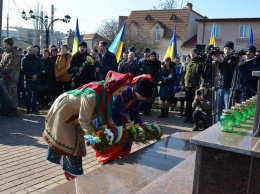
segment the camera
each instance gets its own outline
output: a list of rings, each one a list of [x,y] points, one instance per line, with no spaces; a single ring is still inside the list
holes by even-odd
[[[242,50],[238,51],[233,50],[231,53],[231,58],[230,58],[232,63],[238,63],[239,61],[239,56],[247,55],[246,54],[246,52],[245,51],[241,49]]]
[[[207,57],[206,54],[199,52],[200,53],[195,53],[197,54],[198,62],[201,63],[207,61]]]
[[[203,95],[204,94],[204,90],[197,90],[196,93],[197,96]]]
[[[214,47],[210,49],[209,53],[212,55],[216,56],[217,55],[224,54],[224,52],[222,51],[220,51],[219,47]]]

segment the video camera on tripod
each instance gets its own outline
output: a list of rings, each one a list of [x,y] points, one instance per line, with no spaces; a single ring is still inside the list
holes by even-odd
[[[246,53],[242,48],[240,51],[235,51],[234,49],[231,53],[231,62],[234,63],[238,63],[239,61],[239,56],[247,55],[246,54]]]

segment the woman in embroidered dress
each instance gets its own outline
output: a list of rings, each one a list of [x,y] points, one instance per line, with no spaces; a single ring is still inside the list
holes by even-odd
[[[50,109],[46,117],[45,124],[45,129],[43,135],[43,137],[48,144],[48,152],[46,158],[51,162],[58,164],[62,164],[66,179],[72,179],[79,175],[83,174],[82,163],[82,156],[86,156],[86,149],[84,135],[91,135],[93,127],[92,121],[97,117],[98,125],[101,126],[106,124],[110,125],[114,125],[112,119],[113,96],[121,95],[126,88],[127,85],[131,83],[133,77],[131,73],[125,74],[121,74],[110,70],[105,80],[97,82],[92,82],[74,90],[64,93],[57,98]]]
[[[125,111],[128,111],[131,120],[136,124],[141,124],[142,122],[139,113],[139,103],[147,98],[151,98],[155,89],[156,85],[153,81],[152,77],[148,74],[142,74],[142,75],[135,77],[132,82],[120,96],[113,96],[113,107],[112,118],[116,126],[120,126],[124,125],[128,123],[128,119],[124,116]],[[131,150],[132,143],[119,143],[115,145],[111,145],[109,148],[105,148],[102,153],[96,150],[96,159],[104,164],[117,159],[126,155],[130,154]]]

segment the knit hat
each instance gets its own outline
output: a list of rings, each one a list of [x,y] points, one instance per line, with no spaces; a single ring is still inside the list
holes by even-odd
[[[134,52],[135,54],[135,50],[136,50],[134,46],[132,46],[127,49],[131,52]]]
[[[145,78],[141,78],[141,80],[140,78],[134,86],[133,89],[140,95],[146,98],[151,98],[154,92],[156,85],[154,82],[152,82]]]
[[[143,52],[146,53],[150,53],[150,49],[148,48],[144,48]]]
[[[52,51],[54,51],[58,52],[58,49],[55,47],[54,47],[50,50]]]
[[[149,54],[151,55],[155,55],[156,57],[157,53],[154,51],[153,51]]]
[[[232,41],[228,41],[226,42],[225,43],[223,47],[225,48],[226,47],[232,48],[230,49],[234,50],[234,43]]]
[[[166,57],[164,60],[164,62],[167,61],[171,61],[171,58],[170,57]]]
[[[129,85],[132,82],[133,76],[131,73],[128,73],[124,74],[118,73],[114,71],[110,70],[107,74],[105,81],[105,87],[108,91],[111,95],[112,94],[121,87]]]
[[[81,46],[87,47],[87,43],[83,41],[81,42],[80,42],[78,46],[80,47]]]
[[[207,45],[205,48],[205,52],[209,51],[213,48],[215,47],[212,45]]]
[[[9,44],[7,45],[13,46],[14,42],[12,38],[11,37],[7,37],[3,40],[5,42],[3,43]]]
[[[193,48],[189,51],[191,52],[198,53],[200,52],[199,49],[195,48]]]
[[[254,54],[256,51],[256,47],[253,45],[249,45],[246,50],[249,50],[253,52]]]

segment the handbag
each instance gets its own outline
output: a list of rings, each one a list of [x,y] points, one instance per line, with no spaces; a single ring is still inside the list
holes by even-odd
[[[182,100],[186,98],[186,92],[184,91],[179,91],[181,92],[176,92],[175,94],[175,98],[179,99],[177,100]]]

